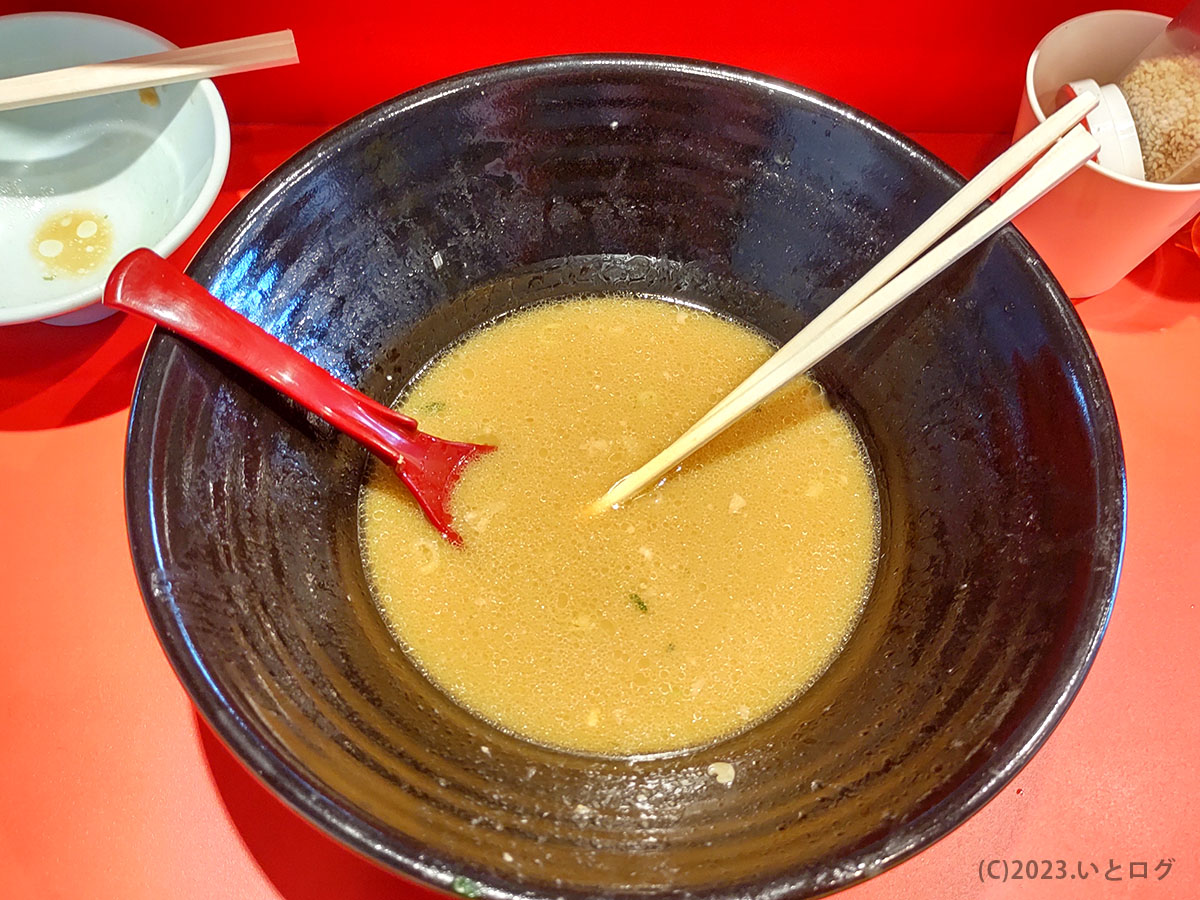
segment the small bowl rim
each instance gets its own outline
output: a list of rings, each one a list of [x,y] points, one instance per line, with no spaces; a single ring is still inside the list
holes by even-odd
[[[1093,346],[1073,305],[1039,256],[1014,227],[1008,225],[995,237],[1024,259],[1050,299],[1076,366],[1080,392],[1094,409],[1100,518],[1097,527],[1113,534],[1113,551],[1095,576],[1096,588],[1043,698],[992,753],[998,765],[985,767],[943,797],[936,805],[855,854],[822,869],[785,872],[753,885],[755,900],[823,896],[884,872],[929,847],[971,818],[1027,764],[1061,720],[1076,695],[1096,655],[1114,605],[1126,538],[1127,492],[1123,450],[1111,394]],[[340,844],[387,870],[450,892],[456,871],[434,841],[382,830],[338,801],[340,796],[321,783],[310,783],[260,737],[252,723],[242,720],[212,680],[180,624],[173,595],[161,589],[162,560],[155,533],[147,488],[153,472],[149,439],[159,415],[157,387],[183,342],[156,328],[143,359],[129,419],[125,479],[128,537],[145,606],[167,657],[194,704],[218,738],[240,762],[289,807]],[[194,259],[188,273],[203,282],[219,262],[223,247],[234,245],[265,205],[358,133],[438,99],[510,78],[621,67],[652,73],[682,74],[766,90],[826,107],[887,140],[957,188],[966,181],[947,164],[903,134],[851,106],[812,89],[753,71],[720,63],[665,55],[612,53],[589,53],[539,57],[502,63],[453,75],[385,100],[327,131],[270,172],[221,222]],[[480,898],[511,900],[557,896],[565,900],[582,900],[593,895],[570,886],[542,890],[501,880],[479,883]],[[747,884],[728,885],[704,895],[729,900],[749,896]],[[615,890],[605,893],[615,900],[643,900],[648,896]]]
[[[214,152],[203,184],[196,198],[171,227],[151,248],[160,255],[168,256],[180,247],[201,223],[215,202],[227,173],[230,158],[231,138],[228,113],[218,90],[210,79],[195,82],[194,92],[199,91],[209,112],[214,131]],[[101,282],[97,285],[81,288],[53,300],[0,308],[0,325],[34,322],[83,309],[99,301],[105,284]],[[162,50],[175,49],[177,45],[158,34],[140,26],[114,17],[85,13],[49,11],[0,16],[0,23],[20,19],[82,20],[115,24],[125,31],[142,34],[162,44]]]

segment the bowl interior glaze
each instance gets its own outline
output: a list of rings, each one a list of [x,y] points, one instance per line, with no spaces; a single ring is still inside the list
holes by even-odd
[[[152,341],[139,381],[130,429],[126,487],[132,548],[151,618],[182,681],[221,737],[282,798],[336,838],[383,864],[436,885],[503,897],[645,896],[672,891],[715,897],[811,896],[869,876],[939,838],[982,805],[1030,758],[1070,702],[1094,655],[1112,605],[1124,537],[1124,473],[1113,408],[1093,351],[1071,306],[1025,242],[1010,228],[825,361],[816,374],[862,430],[881,489],[883,537],[874,591],[848,646],[810,691],[750,731],[695,752],[638,759],[583,758],[533,745],[491,727],[450,702],[398,649],[369,597],[357,540],[356,499],[366,452],[211,355],[160,332]],[[336,129],[280,168],[237,207],[203,248],[190,272],[221,298],[348,382],[387,402],[431,356],[476,324],[535,302],[592,290],[640,291],[700,304],[744,320],[779,340],[790,337],[961,184],[943,164],[867,117],[812,92],[746,72],[659,57],[565,57],[472,72],[395,99]],[[726,788],[707,772],[713,762],[732,762],[736,780]]]

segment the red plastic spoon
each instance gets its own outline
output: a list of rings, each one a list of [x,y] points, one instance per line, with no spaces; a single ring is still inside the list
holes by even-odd
[[[391,410],[346,385],[289,346],[226,306],[193,280],[148,249],[138,249],[118,262],[107,282],[102,303],[106,306],[144,316],[165,328],[198,343],[268,383],[361,444],[393,468],[411,492],[430,523],[452,544],[461,544],[462,539],[452,526],[448,498],[465,465],[477,456],[496,449],[492,446],[443,440],[420,431],[415,420]]]

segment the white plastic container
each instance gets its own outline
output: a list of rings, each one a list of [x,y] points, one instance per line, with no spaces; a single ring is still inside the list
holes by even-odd
[[[1105,291],[1120,280],[1200,212],[1200,184],[1164,184],[1151,182],[1089,162],[1013,221],[1043,257],[1070,297],[1083,298]],[[1116,84],[1130,64],[1164,29],[1169,20],[1164,16],[1130,10],[1110,10],[1083,15],[1061,24],[1042,39],[1029,60],[1014,139],[1024,135],[1055,109],[1060,89],[1071,82],[1089,78],[1100,84]]]
[[[1101,103],[1087,119],[1087,127],[1101,143],[1100,165],[1119,173],[1159,183],[1200,183],[1200,33],[1200,0],[1193,0],[1125,69],[1114,84],[1098,84],[1092,79],[1080,79],[1065,86],[1059,97],[1060,104],[1081,91],[1091,89],[1101,95]]]

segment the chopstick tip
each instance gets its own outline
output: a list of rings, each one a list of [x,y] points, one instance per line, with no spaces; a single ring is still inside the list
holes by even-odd
[[[583,508],[582,516],[589,517],[598,515],[604,512],[617,509],[624,497],[620,496],[618,489],[625,479],[621,479],[615,483],[599,498]]]

